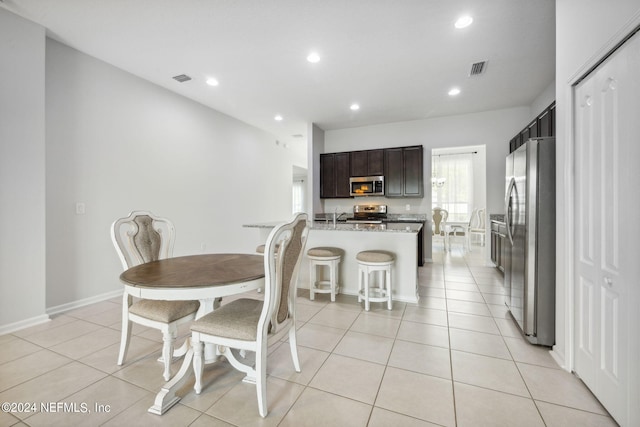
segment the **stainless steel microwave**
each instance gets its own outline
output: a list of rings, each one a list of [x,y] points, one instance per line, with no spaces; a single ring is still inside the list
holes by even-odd
[[[350,177],[350,196],[384,196],[384,176],[371,176],[367,177]]]

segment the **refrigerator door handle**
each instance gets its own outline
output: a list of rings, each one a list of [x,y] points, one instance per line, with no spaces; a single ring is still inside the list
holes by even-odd
[[[513,244],[512,221],[510,213],[510,207],[511,195],[515,187],[516,182],[514,177],[512,177],[507,188],[505,199],[505,220],[506,224],[507,236],[512,246]]]

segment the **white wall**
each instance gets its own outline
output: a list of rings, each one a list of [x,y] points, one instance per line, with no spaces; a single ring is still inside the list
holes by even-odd
[[[555,80],[549,84],[549,86],[531,103],[531,110],[532,114],[530,122],[534,119],[548,107],[556,99],[555,94],[556,84]]]
[[[5,330],[9,330],[46,320],[45,307],[45,71],[44,57],[45,45],[45,29],[0,8],[0,235],[0,335]]]
[[[243,228],[246,223],[286,219],[291,216],[292,166],[300,160],[298,155],[278,144],[273,136],[166,90],[52,40],[47,40],[46,67],[46,93],[47,267],[47,308],[56,307],[120,289],[118,278],[121,269],[109,236],[109,228],[112,221],[137,209],[149,210],[174,221],[177,232],[175,255],[198,253],[219,251],[253,252],[261,238],[255,229]],[[86,215],[75,215],[76,202],[86,203]]]
[[[324,144],[325,134],[323,130],[313,123],[309,123],[308,130],[309,140],[307,146],[307,157],[309,176],[307,188],[307,192],[309,196],[307,212],[313,219],[313,214],[323,212],[323,204],[320,198],[320,163],[319,158],[320,154],[325,152]]]
[[[557,239],[556,306],[556,344],[554,348],[554,356],[565,369],[570,370],[573,364],[571,350],[572,307],[573,303],[571,289],[573,285],[572,266],[573,261],[572,256],[573,244],[571,230],[573,223],[573,215],[571,208],[573,166],[572,149],[571,107],[572,97],[571,84],[627,34],[632,28],[640,23],[640,2],[636,0],[613,0],[604,2],[596,0],[556,0],[556,110],[557,194],[557,230],[561,233]]]

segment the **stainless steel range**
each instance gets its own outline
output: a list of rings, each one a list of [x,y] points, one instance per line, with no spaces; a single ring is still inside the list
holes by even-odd
[[[353,218],[346,221],[348,223],[373,224],[382,224],[383,220],[387,218],[387,205],[355,205],[353,209]]]

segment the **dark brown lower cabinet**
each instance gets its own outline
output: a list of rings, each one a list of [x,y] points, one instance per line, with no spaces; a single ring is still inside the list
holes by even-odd
[[[495,221],[491,221],[491,261],[495,264],[497,268],[504,272],[504,256],[503,258],[506,235],[506,224]]]

